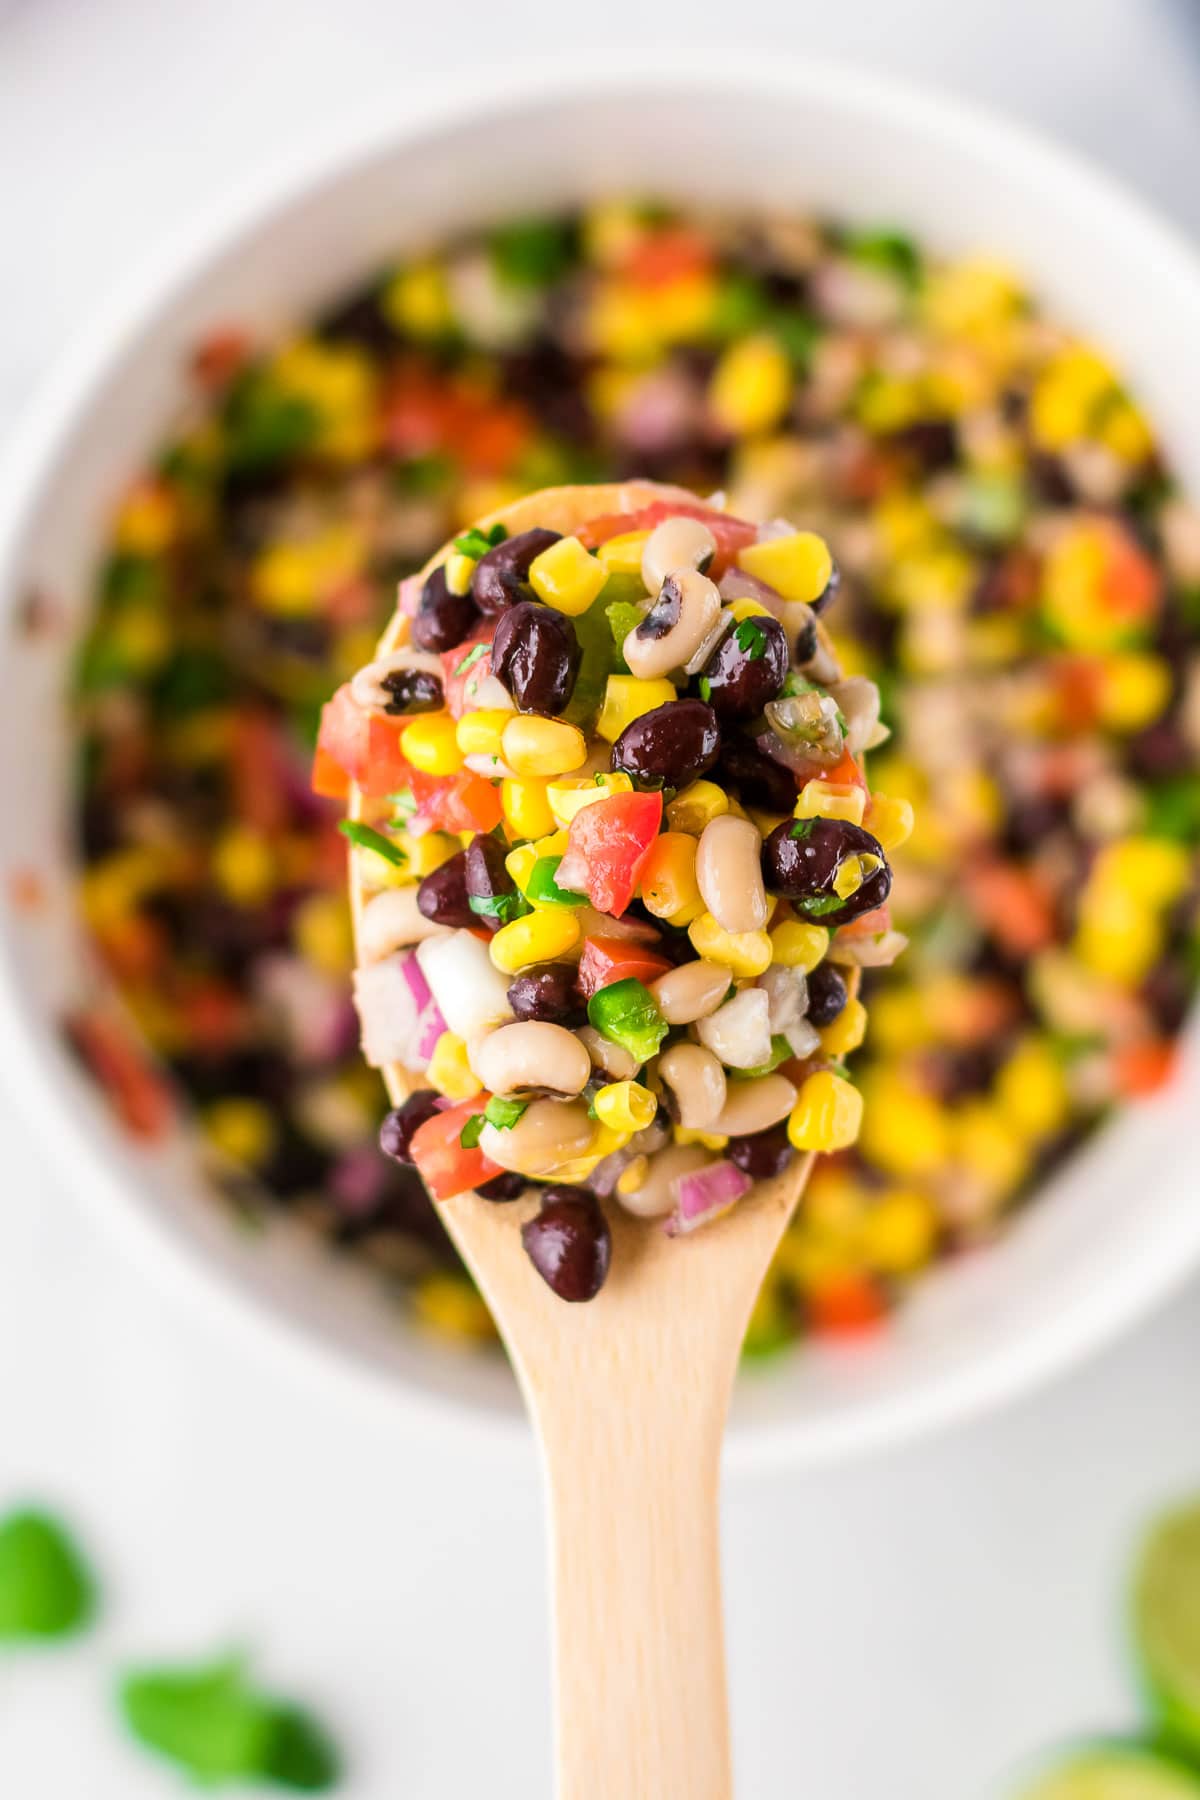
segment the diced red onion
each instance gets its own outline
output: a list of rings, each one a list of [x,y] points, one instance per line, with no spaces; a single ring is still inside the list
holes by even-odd
[[[405,956],[397,954],[353,972],[354,1000],[359,1016],[364,1058],[371,1067],[382,1067],[390,1063],[400,1063],[407,1067],[418,1066],[417,1035],[419,1015],[404,968]]]
[[[845,746],[852,754],[858,756],[872,746],[874,732],[879,723],[880,713],[880,697],[878,688],[874,682],[864,676],[846,678],[830,686],[830,693],[845,718]]]
[[[554,876],[556,885],[573,893],[587,893],[590,872],[587,860],[578,847],[572,845],[568,839],[568,847],[562,857]]]
[[[436,1003],[431,1001],[429,1005],[422,1013],[419,1019],[417,1049],[418,1066],[423,1066],[432,1055],[439,1038],[448,1028],[445,1020]]]
[[[718,585],[721,598],[728,603],[743,599],[750,599],[760,602],[776,617],[782,620],[787,603],[778,592],[767,584],[735,567],[730,567],[723,575]]]
[[[908,938],[900,932],[890,929],[881,933],[843,939],[835,939],[834,952],[831,950],[831,960],[860,967],[879,967],[890,966],[908,945]]]
[[[466,1040],[478,1032],[512,1018],[512,1011],[507,998],[508,978],[493,965],[486,946],[468,930],[453,930],[425,940],[416,951],[424,975],[449,1029]]]
[[[820,1046],[820,1039],[818,1031],[807,1019],[801,1019],[796,1024],[784,1028],[782,1035],[786,1038],[794,1056],[801,1058],[812,1056]]]
[[[420,575],[414,575],[401,580],[398,590],[398,606],[400,611],[410,618],[415,616],[419,606],[423,585]]]
[[[803,970],[774,963],[758,979],[756,985],[767,993],[769,1004],[769,1026],[772,1034],[785,1033],[805,1017],[808,1001],[806,976]]]
[[[676,1236],[690,1233],[729,1210],[753,1186],[752,1179],[728,1160],[721,1160],[678,1178],[672,1185],[676,1198],[676,1206],[665,1227],[667,1235]]]
[[[403,972],[413,997],[414,1003],[418,1014],[423,1013],[432,1002],[432,994],[415,953],[408,953],[403,960]]]
[[[255,972],[254,984],[256,995],[271,1014],[291,1056],[301,1064],[320,1064],[353,1047],[357,1040],[357,1024],[345,987],[298,957],[280,951],[262,959]]]
[[[380,1202],[387,1177],[387,1167],[372,1144],[352,1149],[336,1163],[329,1176],[329,1192],[339,1212],[348,1219],[359,1220],[370,1216]]]
[[[619,1177],[634,1159],[634,1153],[626,1147],[609,1154],[598,1163],[587,1178],[587,1186],[599,1196],[606,1197],[611,1194]]]

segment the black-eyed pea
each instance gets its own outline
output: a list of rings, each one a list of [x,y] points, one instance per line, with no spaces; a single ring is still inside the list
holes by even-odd
[[[768,920],[770,910],[761,870],[762,839],[756,827],[749,821],[727,813],[709,821],[701,835],[696,854],[696,882],[709,911],[726,931],[737,934],[761,930]]]
[[[617,1197],[626,1211],[643,1218],[665,1217],[675,1209],[676,1197],[672,1185],[677,1179],[712,1163],[715,1159],[711,1152],[698,1145],[679,1146],[673,1145],[648,1158],[645,1172],[639,1185],[625,1192],[618,1184]]]
[[[728,994],[732,979],[729,968],[703,959],[684,963],[666,973],[651,984],[651,991],[663,1017],[672,1026],[692,1023],[715,1012]]]
[[[670,1093],[673,1111],[683,1127],[695,1130],[708,1130],[726,1105],[726,1077],[720,1062],[710,1051],[696,1044],[681,1042],[672,1046],[660,1056],[657,1067],[659,1077]]]

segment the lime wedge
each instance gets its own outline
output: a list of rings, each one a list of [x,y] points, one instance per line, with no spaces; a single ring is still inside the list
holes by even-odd
[[[1187,1769],[1142,1746],[1113,1744],[1075,1752],[1022,1792],[1018,1800],[1200,1800],[1200,1778]]]
[[[1152,1528],[1144,1544],[1136,1570],[1133,1597],[1133,1624],[1137,1651],[1149,1692],[1149,1700],[1170,1737],[1193,1751],[1200,1750],[1200,1503],[1193,1502],[1166,1515]]]

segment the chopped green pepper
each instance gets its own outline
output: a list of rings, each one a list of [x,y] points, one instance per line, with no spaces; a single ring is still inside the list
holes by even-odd
[[[535,904],[579,907],[587,904],[587,896],[558,886],[554,876],[562,859],[559,855],[539,858],[535,864],[526,885],[526,897]]]
[[[599,990],[588,1001],[588,1016],[590,1024],[605,1036],[627,1049],[641,1064],[655,1055],[669,1028],[648,988],[637,978],[627,978]]]

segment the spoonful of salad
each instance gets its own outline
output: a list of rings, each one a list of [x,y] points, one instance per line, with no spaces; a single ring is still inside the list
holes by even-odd
[[[316,789],[346,799],[362,1045],[394,1102],[380,1136],[385,1153],[417,1167],[504,1338],[543,1448],[551,1513],[560,1800],[724,1800],[732,1793],[722,1640],[717,1505],[720,1448],[738,1353],[757,1293],[817,1153],[847,1147],[857,1136],[862,1100],[843,1063],[865,1034],[859,968],[891,961],[905,941],[890,927],[888,854],[912,825],[907,806],[868,793],[862,755],[886,736],[873,683],[841,675],[820,619],[839,582],[825,542],[782,521],[757,527],[679,489],[640,482],[543,490],[479,522],[408,582],[377,654],[325,707],[317,754]]]

